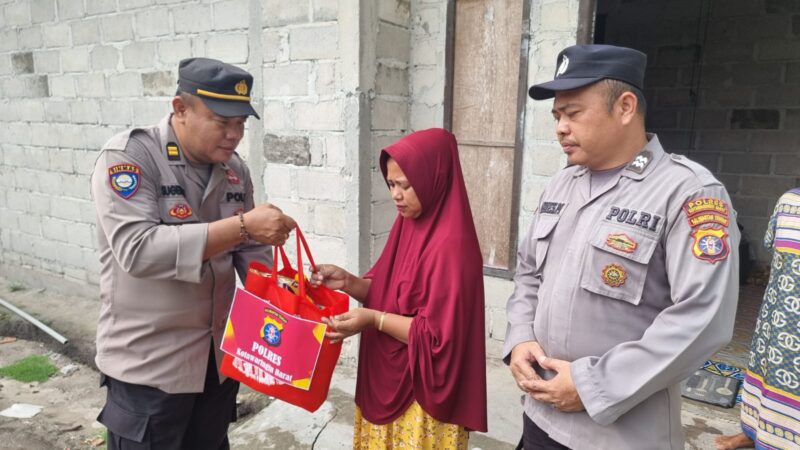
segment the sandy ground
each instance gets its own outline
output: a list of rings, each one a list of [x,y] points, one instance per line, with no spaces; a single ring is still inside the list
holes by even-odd
[[[57,368],[71,367],[75,370],[67,375],[58,373],[45,382],[22,383],[8,378],[0,378],[0,410],[4,410],[16,403],[34,404],[44,408],[39,414],[29,419],[12,418],[0,416],[0,447],[10,450],[15,449],[76,449],[93,448],[92,442],[102,435],[103,428],[95,419],[104,401],[105,391],[98,388],[98,372],[61,354],[53,352],[40,343],[26,340],[18,340],[14,342],[0,345],[0,366],[9,364],[30,355],[46,355]]]

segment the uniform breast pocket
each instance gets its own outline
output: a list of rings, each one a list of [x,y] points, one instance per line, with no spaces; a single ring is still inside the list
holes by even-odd
[[[220,213],[223,218],[236,215],[240,212],[244,212],[245,193],[242,191],[232,191],[224,193],[220,203]]]
[[[555,215],[544,214],[539,216],[535,225],[532,236],[535,246],[535,266],[536,270],[535,275],[541,279],[542,269],[545,262],[550,244],[552,240],[554,230],[561,216]]]
[[[658,235],[651,235],[642,233],[629,227],[623,227],[610,223],[603,223],[594,237],[590,240],[587,257],[582,271],[580,284],[583,289],[597,294],[627,302],[636,305],[640,303],[650,260],[658,244]]]

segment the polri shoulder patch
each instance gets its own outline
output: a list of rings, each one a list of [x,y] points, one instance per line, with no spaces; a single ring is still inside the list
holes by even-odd
[[[122,198],[127,199],[131,198],[138,190],[140,182],[140,167],[134,164],[129,164],[125,163],[112,166],[108,169],[110,184],[114,192]]]
[[[694,257],[714,263],[726,259],[730,252],[727,242],[728,233],[724,228],[715,226],[709,227],[700,227],[694,230],[691,235],[694,239],[692,250]]]

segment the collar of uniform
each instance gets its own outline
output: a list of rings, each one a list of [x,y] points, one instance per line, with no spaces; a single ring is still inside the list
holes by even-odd
[[[652,172],[657,164],[665,154],[663,149],[656,134],[652,133],[647,133],[648,142],[645,146],[630,163],[626,166],[621,175],[634,180],[642,180]]]
[[[643,179],[652,171],[657,162],[665,153],[660,143],[656,134],[652,133],[647,133],[648,144],[637,154],[637,158],[644,153],[649,151],[649,157],[644,169],[639,172],[632,169],[631,165],[636,159],[627,164],[625,169],[621,171],[621,175],[633,179]],[[585,166],[578,166],[573,174],[574,178],[580,177],[589,172],[589,169]]]

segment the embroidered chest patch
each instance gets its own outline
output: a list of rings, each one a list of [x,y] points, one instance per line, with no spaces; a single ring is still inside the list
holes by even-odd
[[[180,219],[184,219],[189,217],[193,215],[193,212],[190,206],[184,203],[178,203],[169,210],[169,214],[174,217]]]
[[[566,203],[550,202],[543,202],[539,211],[544,214],[553,214],[557,215],[560,214],[564,207]]]
[[[606,245],[611,248],[627,253],[632,253],[637,249],[638,243],[632,238],[626,234],[622,233],[612,233],[607,236],[606,241]]]
[[[226,172],[226,176],[228,180],[229,183],[232,184],[236,185],[240,184],[240,180],[234,170],[229,168]]]
[[[627,273],[625,269],[622,265],[616,263],[612,263],[603,267],[601,274],[603,282],[607,285],[614,288],[619,287],[625,284],[627,277]]]
[[[657,231],[658,225],[662,219],[662,217],[658,215],[646,212],[628,208],[623,208],[616,206],[611,206],[605,218],[607,220],[615,219],[618,223],[624,223],[651,231]]]
[[[110,184],[115,193],[124,199],[129,199],[138,191],[140,175],[141,171],[139,166],[132,164],[117,164],[108,169]]]

